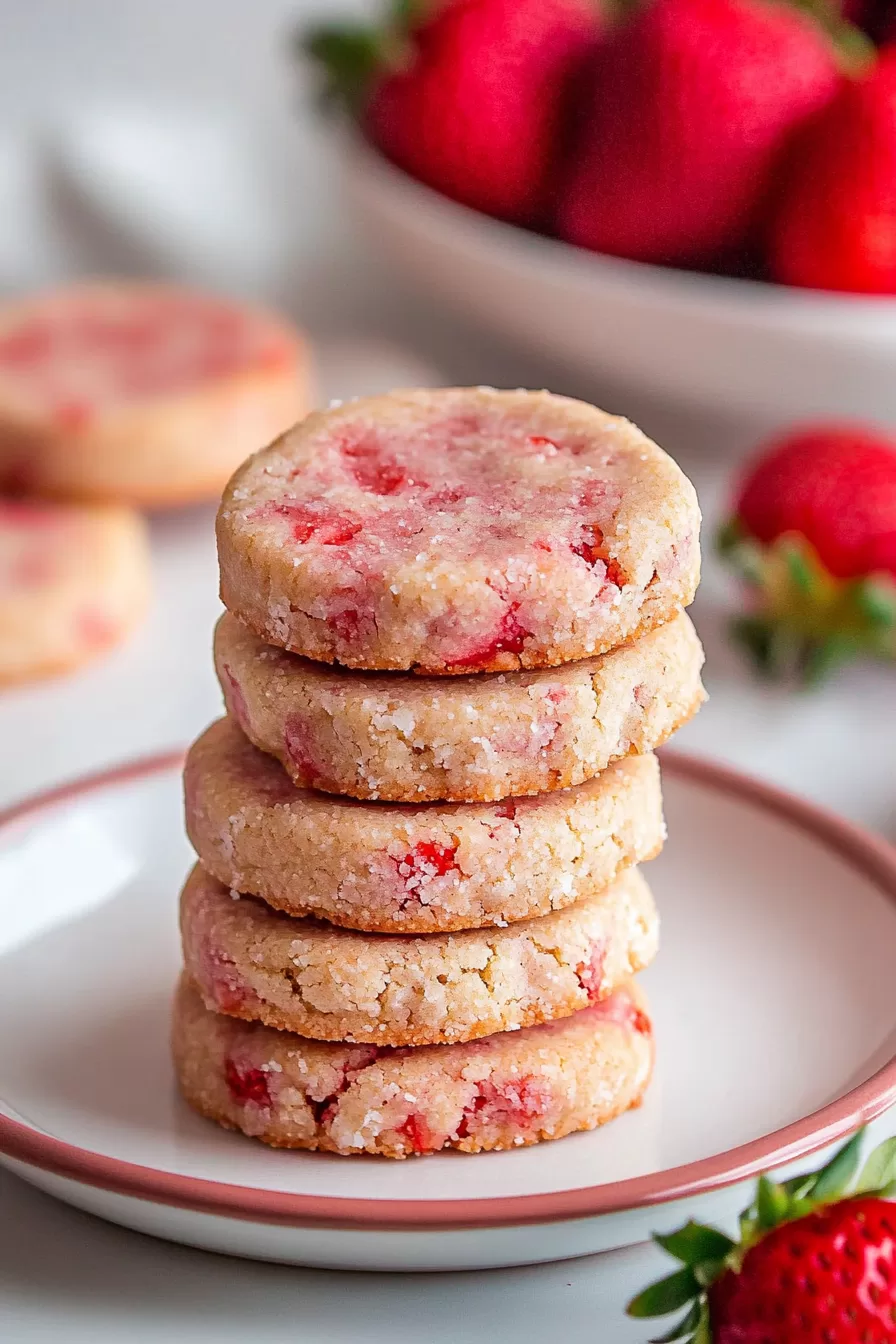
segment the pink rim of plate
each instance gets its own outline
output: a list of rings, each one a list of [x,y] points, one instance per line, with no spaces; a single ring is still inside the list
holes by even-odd
[[[266,1224],[379,1231],[388,1230],[441,1231],[557,1222],[622,1212],[707,1193],[812,1154],[883,1114],[896,1100],[896,1054],[871,1077],[827,1105],[793,1123],[749,1143],[676,1168],[616,1182],[549,1193],[481,1199],[433,1200],[388,1200],[305,1195],[240,1186],[153,1169],[76,1147],[0,1113],[0,1152],[16,1160],[70,1180],[125,1196],[191,1211]],[[896,903],[896,848],[819,807],[723,766],[669,750],[661,752],[664,772],[707,789],[735,796],[747,805],[769,811],[840,856]],[[168,752],[94,774],[48,791],[0,813],[0,833],[98,791],[130,784],[180,767],[184,753]]]

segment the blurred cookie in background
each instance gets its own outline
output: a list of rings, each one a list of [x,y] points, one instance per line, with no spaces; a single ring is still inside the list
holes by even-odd
[[[91,661],[122,640],[144,615],[150,592],[150,563],[146,525],[140,515],[125,507],[104,505],[71,505],[0,499],[0,687],[72,668]]]
[[[0,306],[0,488],[24,494],[159,507],[216,498],[235,467],[304,415],[309,405],[309,355],[303,336],[282,317],[226,299],[170,285],[103,281],[75,285]]]

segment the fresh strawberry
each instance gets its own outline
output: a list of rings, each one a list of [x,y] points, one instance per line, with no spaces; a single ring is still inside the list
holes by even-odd
[[[704,1344],[881,1344],[896,1340],[896,1208],[888,1200],[896,1173],[896,1139],[888,1139],[870,1155],[857,1180],[861,1134],[855,1135],[822,1171],[778,1184],[762,1176],[755,1201],[741,1216],[738,1243],[714,1228],[690,1222],[678,1231],[654,1239],[681,1263],[682,1268],[635,1298],[628,1306],[629,1315],[640,1318],[660,1316],[686,1307],[682,1321],[654,1344],[675,1340]]]
[[[533,222],[542,210],[548,175],[555,158],[568,86],[602,29],[600,0],[446,0],[432,5],[403,5],[384,33],[363,35],[328,29],[312,34],[305,47],[327,66],[331,87],[348,95],[372,140],[394,161],[413,176],[458,201],[499,217]]]
[[[810,680],[819,678],[834,664],[857,652],[896,656],[896,441],[862,427],[844,425],[805,427],[769,443],[742,482],[734,504],[733,515],[720,534],[720,549],[750,588],[754,601],[754,612],[734,627],[760,667],[770,671],[797,668]]]
[[[797,147],[773,220],[769,246],[769,263],[774,278],[786,284],[822,289],[879,294],[896,294],[896,51],[887,50],[862,78],[845,84],[834,100],[808,129]]]
[[[795,131],[832,97],[840,79],[836,45],[812,17],[778,0],[653,0],[597,50],[570,171],[557,216],[558,233],[567,240],[598,251],[650,262],[701,266],[738,260],[752,234],[782,153]]]

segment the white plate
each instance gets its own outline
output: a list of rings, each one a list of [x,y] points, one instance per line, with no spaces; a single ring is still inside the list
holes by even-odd
[[[167,1051],[167,1003],[177,971],[176,891],[190,858],[182,832],[178,758],[159,758],[69,787],[17,810],[0,824],[0,1150],[13,1171],[74,1204],[143,1231],[217,1250],[293,1262],[359,1268],[463,1268],[557,1259],[631,1243],[691,1212],[728,1213],[745,1195],[736,1184],[764,1167],[786,1164],[829,1145],[862,1121],[877,1118],[896,1098],[896,1005],[891,989],[896,940],[896,861],[887,846],[787,796],[714,766],[669,753],[664,766],[670,842],[649,873],[663,916],[663,951],[647,979],[658,1029],[658,1074],[642,1109],[597,1132],[506,1154],[437,1156],[406,1162],[275,1152],[190,1114],[175,1093]]]
[[[379,247],[422,288],[514,341],[593,376],[608,377],[646,392],[774,422],[809,416],[845,415],[896,423],[896,299],[828,293],[676,270],[600,255],[501,222],[460,205],[414,181],[357,139],[347,139],[345,180],[353,207]]]

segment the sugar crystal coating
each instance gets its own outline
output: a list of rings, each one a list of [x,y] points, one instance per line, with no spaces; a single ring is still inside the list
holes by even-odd
[[[174,1007],[173,1050],[180,1087],[189,1104],[206,1117],[272,1145],[345,1154],[372,1153],[400,1159],[450,1148],[473,1152],[511,1148],[597,1127],[641,1102],[654,1062],[652,1031],[642,992],[630,981],[605,1000],[560,1021],[462,1043],[405,1050],[319,1042],[209,1012],[186,976],[179,986]]]
[[[491,800],[564,788],[596,776],[614,759],[655,748],[692,715],[702,702],[702,648],[689,618],[683,613],[656,630],[609,653],[555,669],[437,679],[355,672],[323,666],[267,645],[227,613],[220,619],[215,636],[215,659],[226,704],[254,745],[278,758],[296,782],[329,792],[368,799],[413,802],[432,800]]]
[[[459,388],[398,392],[315,413],[236,472],[225,494],[217,520],[222,598],[230,610],[268,642],[312,658],[362,668],[451,673],[554,665],[604,651],[668,619],[692,599],[699,571],[699,512],[693,488],[675,464],[633,426],[587,405],[549,394]]]
[[[656,855],[664,837],[658,764],[652,755],[633,756],[608,767],[597,778],[565,791],[489,804],[396,805],[358,802],[295,787],[277,761],[252,747],[231,718],[210,726],[189,751],[185,771],[186,826],[203,865],[229,888],[255,895],[291,915],[316,915],[343,926],[374,931],[426,933],[504,924],[561,909],[609,884],[622,869]]]
[[[638,871],[627,872],[612,886],[562,911],[502,928],[417,937],[362,934],[284,915],[247,896],[234,903],[226,888],[197,865],[188,879],[181,898],[181,934],[186,968],[209,1009],[321,1040],[415,1046],[469,1040],[567,1016],[611,994],[623,981],[649,964],[656,952],[658,919],[650,892]]]

